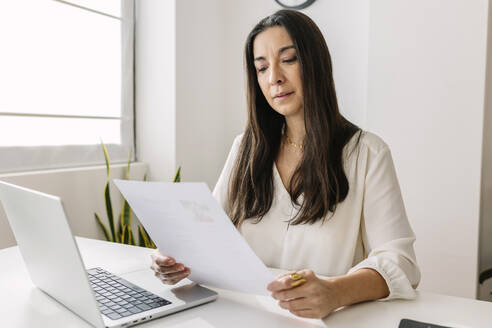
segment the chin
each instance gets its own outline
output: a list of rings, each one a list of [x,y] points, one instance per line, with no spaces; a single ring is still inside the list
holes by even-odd
[[[302,112],[301,111],[299,108],[297,108],[295,109],[290,106],[282,106],[278,107],[277,105],[277,108],[273,108],[276,112],[286,117],[291,116],[295,116]]]

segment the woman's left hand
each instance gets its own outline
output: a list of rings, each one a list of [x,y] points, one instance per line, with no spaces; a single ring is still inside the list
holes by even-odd
[[[279,301],[279,306],[300,317],[311,318],[323,318],[341,306],[340,295],[336,284],[333,279],[321,279],[316,276],[312,270],[302,270],[297,272],[307,281],[295,288],[290,285],[295,281],[290,278],[290,273],[281,275],[268,285],[267,289],[272,292],[272,297]]]

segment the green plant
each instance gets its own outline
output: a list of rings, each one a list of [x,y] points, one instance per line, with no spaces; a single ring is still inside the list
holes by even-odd
[[[101,142],[105,160],[107,172],[106,182],[104,190],[104,194],[106,211],[109,227],[109,231],[97,213],[94,213],[95,219],[98,224],[101,228],[105,236],[106,240],[124,244],[136,245],[134,235],[131,226],[132,216],[132,212],[128,203],[124,198],[117,228],[116,230],[114,223],[113,208],[110,193],[110,163],[107,148],[103,142]],[[143,226],[137,225],[139,240],[138,245],[143,247],[152,248],[156,248],[155,244],[150,237]],[[125,179],[130,180],[130,165],[132,154],[131,149],[125,170]],[[181,177],[180,176],[181,167],[178,167],[174,177],[173,182],[180,182]],[[146,181],[146,174],[144,177],[144,181]]]

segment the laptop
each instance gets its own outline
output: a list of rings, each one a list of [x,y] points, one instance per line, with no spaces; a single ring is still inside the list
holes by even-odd
[[[154,287],[145,289],[119,276],[113,274],[102,268],[86,269],[67,221],[61,198],[0,181],[0,199],[33,283],[40,289],[86,321],[96,327],[127,327],[215,300],[218,295],[214,291],[193,283],[179,287],[165,286],[152,276],[152,285],[147,271],[143,270],[128,274],[133,282],[137,282]]]

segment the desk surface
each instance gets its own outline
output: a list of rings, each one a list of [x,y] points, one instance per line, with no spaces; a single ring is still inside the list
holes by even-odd
[[[466,327],[492,327],[492,303],[424,292],[418,292],[418,299],[411,301],[396,300],[388,302],[368,302],[340,309],[323,320],[308,320],[298,319],[278,307],[272,298],[257,296],[216,289],[219,294],[218,300],[207,304],[139,325],[138,327],[204,328],[221,327],[379,327],[397,328],[401,317],[459,328]],[[0,327],[90,327],[91,326],[35,287],[31,281],[18,248],[13,247],[0,250]],[[100,266],[131,281],[132,273],[146,269],[149,274],[149,285],[156,282],[161,286],[160,282],[154,278],[150,269],[150,254],[153,250],[82,238],[76,238],[87,268]]]

